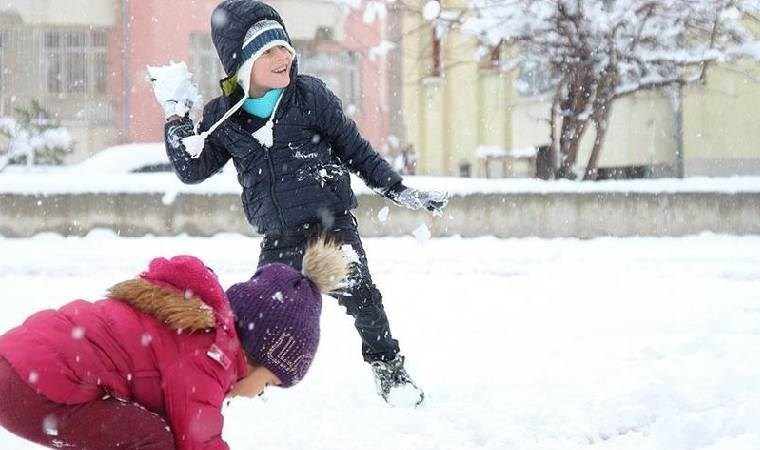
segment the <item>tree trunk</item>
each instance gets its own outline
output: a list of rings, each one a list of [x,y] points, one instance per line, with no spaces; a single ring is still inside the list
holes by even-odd
[[[588,122],[588,119],[580,118],[576,116],[572,117],[565,116],[562,120],[560,140],[560,165],[557,176],[559,178],[565,178],[572,179],[576,178],[576,174],[574,170],[582,138],[585,133]]]
[[[573,74],[569,77],[564,96],[560,103],[560,110],[562,118],[561,129],[559,138],[560,144],[560,163],[556,178],[567,178],[572,179],[577,178],[574,170],[581,141],[586,129],[589,120],[586,116],[589,104],[592,100],[595,83],[593,76],[593,71],[584,64],[579,64],[571,68]]]
[[[608,129],[612,106],[615,95],[615,87],[618,83],[617,71],[615,66],[609,66],[604,70],[597,86],[596,96],[593,103],[593,114],[592,119],[595,125],[596,130],[594,144],[586,168],[583,180],[596,180],[598,177],[598,162],[601,151]]]
[[[549,121],[550,127],[550,145],[548,158],[551,166],[551,178],[559,178],[558,157],[558,142],[556,129],[557,125],[557,111],[560,100],[560,90],[557,89],[553,98],[551,108]]]
[[[595,120],[595,127],[596,129],[595,138],[592,151],[588,162],[583,180],[595,181],[598,176],[598,161],[601,150],[608,128],[608,120],[609,114],[607,111],[599,120]]]

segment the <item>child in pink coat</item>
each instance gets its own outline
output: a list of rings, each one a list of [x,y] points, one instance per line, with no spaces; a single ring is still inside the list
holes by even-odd
[[[311,247],[305,260],[303,274],[281,263],[262,266],[250,280],[233,286],[226,295],[213,272],[193,256],[154,259],[139,277],[114,285],[103,300],[92,302],[76,300],[57,310],[45,310],[32,315],[20,326],[0,336],[0,425],[16,435],[50,448],[101,450],[223,450],[229,448],[222,438],[223,418],[221,411],[225,396],[257,396],[267,385],[292,386],[306,374],[318,346],[321,294],[334,290],[345,275],[346,265],[338,249],[319,242]]]

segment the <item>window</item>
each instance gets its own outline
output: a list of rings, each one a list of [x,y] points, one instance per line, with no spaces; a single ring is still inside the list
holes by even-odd
[[[360,61],[357,53],[335,46],[321,45],[312,41],[293,42],[298,54],[298,65],[300,73],[308,74],[320,78],[341,99],[345,106],[351,106],[357,108],[361,108],[361,82]]]
[[[0,30],[0,117],[10,115],[12,108],[11,94],[15,93],[12,86],[12,78],[11,68],[13,64],[12,59],[13,55],[12,48],[12,42],[18,40],[14,38],[12,30]]]
[[[104,31],[95,31],[88,29],[73,29],[45,31],[43,37],[43,60],[45,64],[44,74],[48,93],[55,94],[105,94],[107,76],[106,72],[107,62],[106,58],[107,36]]]
[[[523,62],[520,66],[517,84],[517,90],[520,95],[525,96],[532,96],[546,93],[552,90],[556,85],[551,69],[545,64],[533,60],[529,60]]]
[[[7,85],[6,81],[7,73],[9,69],[6,67],[5,56],[4,54],[6,43],[8,39],[6,31],[0,30],[0,93],[6,89],[3,88]]]
[[[191,36],[191,58],[190,69],[193,74],[193,81],[198,84],[200,93],[206,101],[221,94],[221,89],[219,83],[226,75],[219,59],[210,37],[204,33],[193,33]]]

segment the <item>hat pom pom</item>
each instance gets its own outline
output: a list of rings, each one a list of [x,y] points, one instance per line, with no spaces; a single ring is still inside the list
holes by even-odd
[[[302,272],[306,277],[310,279],[321,293],[326,294],[333,292],[342,286],[349,272],[348,262],[342,250],[334,243],[323,238],[311,243],[305,252],[303,259]]]
[[[185,151],[193,158],[198,158],[203,150],[205,142],[205,137],[204,133],[199,135],[193,135],[182,139],[182,143],[185,147]]]

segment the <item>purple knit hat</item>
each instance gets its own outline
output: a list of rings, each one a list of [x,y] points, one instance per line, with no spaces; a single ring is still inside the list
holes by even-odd
[[[299,382],[307,372],[316,353],[320,337],[321,293],[327,294],[339,287],[346,276],[348,269],[347,263],[341,251],[336,245],[319,240],[310,245],[304,253],[302,273],[285,264],[275,263],[262,266],[250,280],[231,286],[226,292],[236,319],[236,328],[243,347],[250,358],[266,367],[280,379],[282,387],[289,387]]]
[[[310,366],[318,346],[320,334],[321,295],[315,286],[304,276],[293,268],[284,264],[275,263],[261,267],[250,280],[233,285],[226,291],[236,318],[236,327],[242,344],[249,357],[266,367],[280,379],[282,388],[292,386],[302,379]]]

